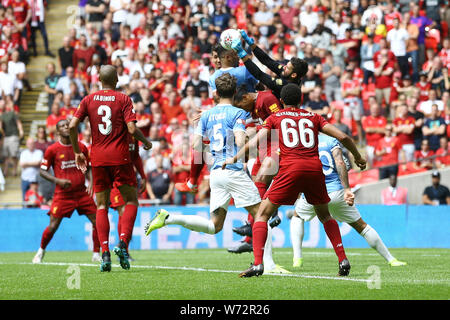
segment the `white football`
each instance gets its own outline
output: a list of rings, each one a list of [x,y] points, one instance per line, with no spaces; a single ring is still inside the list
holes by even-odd
[[[221,45],[224,49],[230,50],[231,49],[231,45],[234,39],[242,39],[241,33],[236,29],[227,29],[221,33],[220,39],[219,41]]]

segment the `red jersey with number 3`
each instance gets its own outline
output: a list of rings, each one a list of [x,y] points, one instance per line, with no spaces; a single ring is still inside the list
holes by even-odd
[[[328,122],[321,116],[317,114],[294,108],[284,109],[268,117],[262,127],[269,130],[273,129],[278,131],[280,154],[280,170],[285,169],[299,171],[313,171],[322,172],[322,166],[318,152],[318,134]]]
[[[65,190],[58,185],[55,186],[55,194],[60,194],[69,195],[79,191],[86,191],[85,182],[85,176],[81,170],[77,169],[75,161],[75,155],[71,144],[65,145],[60,142],[56,142],[48,147],[45,152],[44,157],[41,163],[41,169],[47,171],[53,166],[54,176],[59,179],[66,179],[71,181],[71,186]],[[89,155],[87,147],[83,144],[79,142],[79,146],[82,153],[88,158]]]
[[[129,141],[127,123],[132,121],[136,121],[136,116],[134,112],[131,99],[125,94],[111,90],[100,90],[84,98],[81,102],[75,114],[76,117],[82,121],[87,116],[89,119],[92,135],[91,163],[93,167],[104,166],[113,166],[126,164],[131,162],[131,158],[129,148]]]

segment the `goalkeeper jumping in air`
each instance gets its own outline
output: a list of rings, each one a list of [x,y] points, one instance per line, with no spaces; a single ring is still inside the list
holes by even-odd
[[[306,61],[300,58],[294,57],[285,65],[279,63],[271,58],[261,49],[257,46],[254,39],[248,36],[244,30],[240,30],[242,37],[251,48],[256,58],[278,76],[276,79],[261,71],[255,63],[251,60],[251,56],[244,50],[241,43],[241,39],[234,39],[231,45],[232,49],[236,51],[239,57],[243,62],[248,71],[258,80],[269,88],[278,99],[280,98],[281,89],[288,83],[293,83],[300,85],[302,79],[305,75],[308,69],[308,65]]]

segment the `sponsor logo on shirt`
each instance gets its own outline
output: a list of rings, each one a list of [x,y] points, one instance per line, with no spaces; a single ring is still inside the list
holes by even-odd
[[[68,161],[62,161],[61,165],[61,169],[66,169],[75,168],[76,166],[75,160],[72,160]]]

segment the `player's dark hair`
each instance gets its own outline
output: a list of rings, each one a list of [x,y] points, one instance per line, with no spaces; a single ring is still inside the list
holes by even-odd
[[[219,44],[214,44],[216,45],[213,45],[211,49],[211,53],[215,52],[219,53],[220,48],[221,48],[223,47]]]
[[[293,57],[290,61],[293,66],[293,73],[295,73],[297,74],[296,81],[298,83],[300,83],[301,79],[305,76],[308,70],[308,64],[305,60],[295,57]]]
[[[241,102],[246,94],[248,94],[248,90],[246,85],[245,84],[241,84],[237,89],[233,99],[235,105]]]
[[[56,125],[56,127],[58,130],[62,122],[70,122],[66,119],[62,119],[58,121]]]
[[[280,97],[284,104],[288,106],[297,106],[301,103],[302,97],[302,93],[301,88],[297,85],[293,83],[289,83],[282,88],[281,92]]]
[[[222,59],[225,55],[229,53],[230,50],[228,50],[224,48],[219,44],[216,49],[216,51],[220,59]]]
[[[218,96],[221,98],[232,98],[236,92],[237,81],[236,77],[233,76],[228,73],[225,73],[217,78],[216,77],[215,83],[217,91]]]

